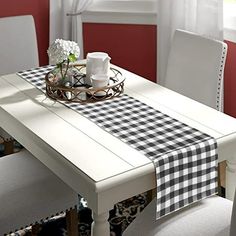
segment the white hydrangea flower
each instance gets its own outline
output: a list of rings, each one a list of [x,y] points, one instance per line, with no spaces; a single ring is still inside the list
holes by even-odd
[[[57,64],[63,63],[64,62],[68,60],[70,55],[74,55],[78,60],[78,58],[80,54],[80,49],[77,43],[72,41],[60,39],[56,39],[54,43],[51,44],[47,51],[48,55],[50,59],[50,63]]]

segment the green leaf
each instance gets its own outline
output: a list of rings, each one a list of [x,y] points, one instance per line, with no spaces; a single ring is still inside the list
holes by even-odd
[[[68,58],[70,62],[75,62],[77,59],[75,55],[74,54],[70,54]]]
[[[60,63],[56,64],[57,69],[58,68],[61,68],[62,67],[62,63]]]

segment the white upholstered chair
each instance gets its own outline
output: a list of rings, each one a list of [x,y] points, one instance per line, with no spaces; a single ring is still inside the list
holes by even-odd
[[[186,207],[183,209],[171,214],[164,217],[156,221],[155,219],[156,213],[156,199],[152,200],[151,202],[137,217],[127,228],[123,234],[123,236],[193,236],[236,236],[236,198],[234,201],[234,208],[232,214],[232,207],[233,203],[227,199],[217,196],[213,196],[203,200]]]
[[[0,18],[0,32],[1,30],[0,39],[1,44],[0,47],[0,75],[8,74],[9,73],[13,73],[21,70],[33,68],[39,66],[38,55],[38,51],[36,34],[34,20],[32,16],[28,15],[19,16],[7,17]]]
[[[78,195],[28,152],[25,150],[15,154],[0,158],[0,235],[13,231],[34,223],[51,216],[62,211],[67,211],[68,227],[68,235],[77,235],[77,212],[74,207],[78,202]],[[27,16],[20,16],[0,18],[0,75],[11,73],[26,69],[37,67],[39,66],[38,57],[38,51],[35,27],[33,16],[25,15]],[[4,137],[7,153],[12,153],[14,147],[9,147],[11,138],[7,133],[2,130],[0,136]]]
[[[32,16],[28,15],[20,16],[6,17],[0,18],[0,76],[6,74],[17,72],[21,70],[33,68],[39,66],[38,53],[37,41],[34,20]],[[10,135],[5,132],[4,130],[0,129],[0,136],[4,138],[5,150],[5,154],[10,154],[13,150],[13,140]]]
[[[224,83],[223,78],[224,74],[224,70],[227,52],[227,44],[221,41],[207,38],[194,33],[181,30],[176,30],[173,38],[167,66],[166,76],[164,86],[170,89],[186,96],[220,111],[223,111],[223,98],[224,94],[223,91]],[[225,161],[219,165],[220,175],[219,173],[219,186],[225,187]],[[220,187],[218,191],[222,191]]]
[[[75,192],[56,176],[46,167],[26,150],[21,150],[23,151],[6,156],[0,158],[0,236],[27,227],[25,226],[34,225],[51,216],[63,212],[67,212],[67,229],[69,233],[66,235],[77,236],[77,227],[78,227],[76,206],[78,203],[78,194]]]
[[[168,61],[166,76],[164,86],[170,89],[218,110],[223,111],[223,76],[227,50],[227,45],[223,42],[206,38],[193,33],[180,30],[176,30],[173,39]],[[217,196],[213,196],[189,206],[165,217],[159,220],[155,221],[155,209],[156,199],[154,199],[124,232],[123,236],[187,236],[229,236],[232,202],[223,198]],[[230,236],[236,236],[236,208],[233,213]]]
[[[227,44],[221,41],[211,39],[189,32],[181,30],[176,30],[172,42],[170,53],[168,59],[167,69],[164,86],[168,88],[218,110],[223,111],[223,81],[224,69],[227,51]]]

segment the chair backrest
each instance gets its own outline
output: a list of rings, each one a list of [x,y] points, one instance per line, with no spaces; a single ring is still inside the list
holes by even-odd
[[[230,236],[235,236],[236,234],[236,192],[235,190],[234,200],[232,213],[231,220],[230,232]]]
[[[223,76],[227,50],[227,44],[220,41],[211,39],[189,32],[180,30],[176,30],[173,39],[168,61],[166,76],[164,86],[186,96],[209,106],[218,110],[223,110]]]
[[[11,73],[30,68],[37,67],[39,63],[38,60],[38,51],[36,34],[34,21],[33,17],[29,15],[21,16],[8,17],[0,18],[0,75]]]

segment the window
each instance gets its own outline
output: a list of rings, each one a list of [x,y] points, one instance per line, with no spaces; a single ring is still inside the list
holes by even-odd
[[[236,0],[224,0],[224,33],[225,39],[235,42],[236,42]]]
[[[140,13],[151,12],[155,12],[156,7],[155,9],[156,3],[155,5],[155,0],[93,0],[93,3],[89,9],[94,10],[102,10],[110,12],[110,11],[119,12],[128,12],[133,13],[135,12]]]
[[[85,22],[88,21],[92,21],[112,23],[128,23],[151,24],[157,24],[156,17],[156,0],[95,0],[91,6],[88,10],[91,14],[84,17]],[[236,42],[236,0],[224,0],[224,33],[225,39],[231,41]],[[99,14],[101,13],[107,13],[105,14]],[[97,17],[93,17],[94,14]]]
[[[93,4],[88,8],[86,13],[83,16],[83,21],[86,22],[109,23],[140,24],[147,24],[156,25],[156,0],[93,0]]]
[[[236,0],[224,0],[224,26],[227,28],[236,29]]]

